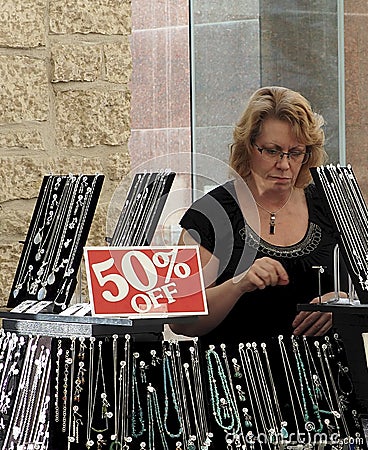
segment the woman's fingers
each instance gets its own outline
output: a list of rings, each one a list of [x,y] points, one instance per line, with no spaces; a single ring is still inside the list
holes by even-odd
[[[294,332],[295,335],[316,336],[321,336],[325,334],[332,326],[332,313],[310,312],[302,312],[298,314],[293,322]]]
[[[258,288],[264,288],[269,285],[274,286],[281,284],[286,284],[288,281],[288,276],[285,270],[281,264],[277,261],[267,257],[256,260],[248,272],[248,274]]]
[[[321,336],[325,334],[332,328],[333,324],[333,318],[332,313],[326,313],[319,311],[310,312],[306,311],[301,311],[295,318],[292,324],[294,330],[294,334],[298,335],[313,336]],[[336,297],[335,292],[329,292],[321,296],[321,298],[317,297],[313,299],[310,303],[314,304],[319,303],[323,303],[327,302]],[[338,292],[339,297],[347,297],[347,294],[344,292]]]

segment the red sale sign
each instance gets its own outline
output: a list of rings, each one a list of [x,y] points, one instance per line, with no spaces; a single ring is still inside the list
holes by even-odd
[[[100,316],[148,317],[202,315],[208,313],[198,247],[194,246],[175,246],[173,247],[85,247],[84,252],[88,286],[93,315]]]

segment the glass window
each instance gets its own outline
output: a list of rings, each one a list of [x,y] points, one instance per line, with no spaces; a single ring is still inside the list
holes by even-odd
[[[196,190],[207,190],[210,176],[214,174],[214,164],[208,165],[208,157],[215,158],[220,171],[228,160],[228,145],[232,140],[232,130],[252,92],[260,86],[271,85],[281,85],[297,90],[310,100],[313,108],[325,117],[326,147],[331,162],[339,162],[339,148],[344,131],[339,119],[343,113],[340,106],[344,104],[339,87],[339,12],[336,0],[297,1],[293,0],[280,0],[276,2],[254,0],[245,2],[234,0],[192,0],[190,19],[191,45],[192,115],[192,144],[194,172],[201,175],[193,179]]]

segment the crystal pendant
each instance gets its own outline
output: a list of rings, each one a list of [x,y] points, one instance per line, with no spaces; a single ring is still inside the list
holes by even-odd
[[[55,276],[54,272],[51,272],[48,277],[47,279],[47,283],[50,285],[54,284],[55,280]]]
[[[19,293],[19,289],[17,288],[15,289],[14,289],[13,293],[13,297],[16,298]]]
[[[46,297],[46,293],[47,293],[46,289],[43,285],[39,291],[38,290],[37,298],[38,300],[42,300]]]
[[[42,234],[39,230],[37,233],[38,234],[36,234],[33,242],[35,242],[33,243],[37,245],[41,242],[42,238]]]

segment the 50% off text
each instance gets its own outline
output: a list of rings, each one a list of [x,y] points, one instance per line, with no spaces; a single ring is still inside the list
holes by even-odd
[[[174,303],[176,300],[174,295],[178,293],[176,279],[183,279],[188,278],[191,274],[191,269],[190,265],[184,262],[177,262],[177,257],[178,249],[176,248],[170,251],[164,251],[154,252],[149,255],[141,251],[133,250],[124,253],[121,257],[116,259],[112,257],[100,262],[95,263],[91,265],[98,283],[102,287],[106,286],[101,295],[106,301],[116,303],[126,299],[130,299],[131,308],[138,313],[146,313],[154,309],[161,307],[160,299],[166,299],[165,303]],[[107,283],[113,283],[113,288]]]

